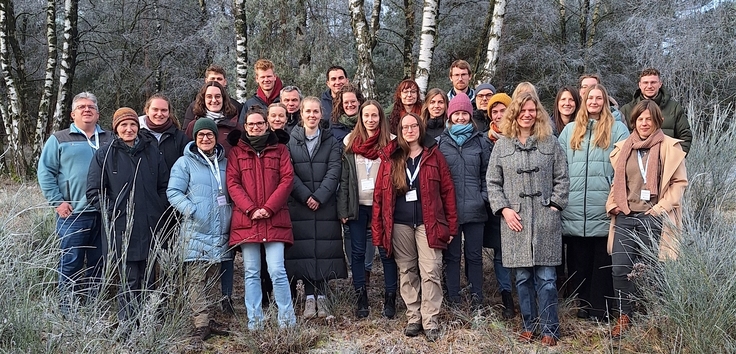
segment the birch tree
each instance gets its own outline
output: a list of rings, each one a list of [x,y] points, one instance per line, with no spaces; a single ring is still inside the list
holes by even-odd
[[[486,54],[486,60],[483,69],[477,76],[479,81],[484,82],[489,82],[495,76],[497,68],[501,44],[501,32],[503,27],[503,23],[506,11],[507,0],[495,0],[491,27],[489,33],[489,39]]]
[[[63,39],[59,72],[59,82],[57,98],[52,127],[52,131],[57,131],[63,122],[70,118],[71,101],[72,97],[71,92],[75,69],[78,46],[78,33],[77,29],[78,15],[78,0],[65,0],[64,26]]]
[[[235,26],[236,52],[236,100],[243,103],[247,100],[247,85],[248,63],[247,32],[246,17],[245,0],[234,0]]]
[[[36,124],[34,138],[32,166],[36,166],[44,143],[48,133],[48,129],[51,101],[53,93],[54,79],[54,75],[57,64],[57,48],[56,25],[56,7],[55,0],[47,0],[46,15],[47,60],[46,65],[43,90],[39,104],[38,118]]]
[[[495,0],[489,0],[489,5],[482,30],[482,35],[478,36],[478,43],[476,49],[474,66],[472,72],[477,73],[481,73],[486,62],[488,42],[489,42],[491,29],[492,25]],[[474,79],[476,84],[483,82],[480,75],[475,74]]]
[[[366,98],[376,98],[375,85],[375,76],[372,52],[376,44],[376,33],[378,28],[380,13],[380,0],[374,0],[373,12],[371,21],[372,25],[369,27],[366,19],[363,0],[349,0],[349,8],[351,16],[351,25],[355,39],[358,61],[354,80],[358,85]]]
[[[14,176],[25,176],[26,168],[22,149],[21,138],[21,106],[20,99],[16,83],[11,74],[11,52],[9,35],[14,32],[9,26],[15,22],[10,19],[15,17],[13,16],[11,0],[2,0],[0,3],[0,75],[2,77],[6,92],[6,100],[2,103],[5,107],[2,111],[5,134],[5,145],[7,149],[3,156],[5,157],[5,165]]]
[[[415,78],[422,96],[426,93],[428,87],[429,77],[438,29],[438,21],[440,0],[424,0],[419,52],[417,64],[417,69]]]

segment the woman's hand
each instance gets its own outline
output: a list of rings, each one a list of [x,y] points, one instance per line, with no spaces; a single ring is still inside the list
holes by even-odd
[[[551,209],[554,211],[559,211],[559,210],[558,208],[554,206],[550,206],[550,210]]]
[[[341,218],[341,222],[344,224],[346,224],[346,223],[348,220],[348,218]]]
[[[258,209],[253,212],[251,218],[252,220],[265,219],[270,217],[269,213],[264,209],[262,208],[260,209]]]
[[[621,209],[618,207],[616,207],[610,211],[610,214],[613,215],[619,215],[617,214],[621,213]]]
[[[518,232],[522,231],[523,228],[520,222],[521,218],[516,211],[510,208],[504,208],[502,211],[502,215],[503,215],[508,227],[513,231]]]
[[[321,204],[312,197],[309,197],[306,204],[311,210],[316,211],[319,207],[320,205]]]

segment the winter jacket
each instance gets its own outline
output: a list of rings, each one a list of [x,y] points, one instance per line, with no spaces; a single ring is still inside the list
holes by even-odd
[[[238,126],[242,127],[245,122],[246,114],[251,106],[259,105],[263,109],[264,113],[267,112],[269,105],[260,97],[256,93],[252,97],[247,100],[243,106],[243,108],[238,116]],[[277,96],[272,103],[276,103],[280,102],[280,96]]]
[[[216,148],[216,155],[221,185],[219,185],[212,171],[214,163],[205,160],[194,142],[190,142],[186,147],[184,154],[174,165],[171,171],[167,191],[167,196],[170,203],[182,216],[179,235],[186,246],[186,252],[185,261],[200,261],[216,263],[226,260],[232,260],[232,255],[228,252],[229,244],[229,235],[232,211],[232,204],[228,201],[227,205],[219,206],[218,197],[221,193],[228,199],[226,184],[226,169],[227,163],[222,146],[218,144]]]
[[[333,137],[329,129],[320,130],[320,142],[311,158],[307,148],[305,131],[304,127],[295,127],[291,134],[291,138],[288,144],[294,169],[294,187],[288,202],[294,229],[294,246],[287,250],[285,256],[285,265],[289,279],[318,280],[348,277],[343,248],[342,227],[337,215],[337,189],[341,173],[341,160],[342,144]],[[311,197],[320,203],[319,208],[315,211],[311,210],[305,202]]]
[[[663,216],[662,234],[660,239],[659,260],[676,259],[679,248],[678,234],[682,224],[682,200],[686,188],[688,184],[685,160],[686,155],[682,149],[680,140],[665,136],[660,148],[660,162],[662,166],[659,187],[658,202],[651,209],[654,215]],[[607,249],[609,254],[612,253],[616,215],[612,216],[608,237]],[[614,166],[620,157],[620,151],[626,141],[616,143],[614,148],[610,155],[611,162]],[[613,194],[611,191],[606,204],[606,211],[609,213],[618,206],[613,199]]]
[[[52,206],[56,207],[65,201],[70,203],[73,211],[73,215],[84,212],[97,211],[96,207],[89,204],[86,195],[88,171],[92,160],[97,150],[91,146],[95,144],[95,138],[88,139],[85,133],[78,128],[72,123],[69,128],[55,133],[45,142],[38,162],[37,175],[38,183],[45,198]],[[108,145],[113,138],[113,134],[105,131],[96,125],[98,147]]]
[[[491,151],[491,144],[484,134],[476,130],[461,147],[452,138],[447,130],[439,138],[439,149],[444,156],[448,164],[454,184],[457,213],[459,224],[486,222],[488,216],[484,207],[488,200],[487,186],[485,178]]]
[[[445,129],[445,122],[444,118],[429,118],[426,123],[426,134],[434,139],[441,135]]]
[[[161,218],[168,205],[166,194],[169,172],[152,136],[138,132],[137,144],[131,148],[118,138],[114,139],[110,144],[99,149],[90,164],[87,182],[87,198],[95,207],[106,206],[107,217],[111,219],[114,244],[110,249],[114,249],[117,257],[122,257],[123,245],[128,242],[126,261],[142,261],[147,260],[154,234],[159,232],[165,222]],[[128,210],[133,207],[133,215],[128,215]],[[129,218],[132,225],[128,225]]]
[[[226,179],[228,192],[233,202],[233,212],[231,224],[230,246],[246,243],[283,242],[290,246],[293,242],[292,225],[287,204],[287,200],[293,186],[293,169],[285,143],[289,140],[287,135],[270,130],[266,146],[260,154],[255,151],[245,133],[232,131],[227,138],[234,145],[227,159]],[[251,220],[251,212],[261,208],[267,210],[270,218]]]
[[[237,141],[232,142],[227,138],[232,131],[242,131],[243,124],[239,125],[237,123],[238,116],[236,115],[231,117],[228,117],[217,123],[218,133],[217,141],[225,150],[225,157],[229,156],[229,152],[234,145],[231,144],[237,144]],[[188,139],[193,140],[193,133],[194,125],[197,119],[210,119],[205,117],[197,117],[194,121],[190,122],[186,129],[185,134]],[[240,136],[240,133],[236,133],[235,136]]]
[[[657,96],[653,99],[658,105],[661,110],[664,121],[661,127],[664,134],[676,139],[682,140],[681,144],[682,150],[686,153],[688,152],[693,138],[691,128],[683,109],[679,103],[670,97],[670,93],[661,87]],[[628,123],[630,120],[630,116],[634,107],[641,101],[645,99],[639,88],[634,94],[632,101],[621,107],[621,113],[625,118]]]
[[[339,122],[336,123],[332,122],[330,128],[331,132],[333,136],[338,142],[342,143],[344,139],[353,129],[347,128],[349,127]]]
[[[472,87],[468,87],[466,92],[465,92],[471,101],[471,105],[475,108],[475,91]],[[454,98],[456,94],[454,87],[447,91],[447,94],[448,102],[452,100],[452,98]]]
[[[292,113],[286,113],[287,121],[283,129],[287,132],[286,133],[290,134],[294,127],[301,124],[301,119],[300,112],[298,109],[296,112]]]
[[[614,172],[609,157],[615,143],[626,139],[629,135],[628,128],[622,123],[614,120],[611,131],[611,142],[606,149],[600,148],[591,141],[594,137],[594,130],[599,121],[591,119],[588,124],[587,131],[580,150],[573,150],[570,146],[570,141],[576,123],[569,124],[563,129],[558,140],[566,154],[570,183],[570,190],[568,206],[562,212],[563,235],[568,236],[595,237],[607,237],[610,222],[605,209],[605,203],[610,190]]]
[[[426,137],[424,143],[424,150],[420,161],[419,182],[419,192],[422,205],[422,213],[429,247],[436,249],[446,249],[450,237],[458,235],[458,220],[454,187],[449,167],[435,140],[430,137]],[[396,203],[397,191],[391,180],[391,156],[400,152],[398,141],[394,140],[379,153],[381,160],[375,187],[372,214],[372,232],[374,245],[382,247],[387,251],[388,255],[392,255],[392,234],[394,222],[394,211]]]
[[[476,126],[476,128],[480,133],[485,133],[489,131],[491,122],[486,110],[475,110],[472,115],[472,119]]]
[[[168,169],[171,170],[175,162],[184,154],[184,149],[191,140],[184,132],[173,125],[161,134],[160,140],[156,138],[154,132],[148,129],[145,121],[146,115],[139,117],[140,132],[150,134],[152,138],[156,141],[160,152],[163,156]]]
[[[185,112],[184,119],[181,125],[183,129],[186,129],[192,121],[196,120],[196,116],[193,112],[195,102],[191,102],[187,108]],[[236,109],[236,116],[239,116],[243,108],[243,104],[230,96],[230,101]]]
[[[331,114],[333,107],[333,103],[332,90],[328,89],[322,93],[320,97],[322,113],[322,120],[329,122],[331,121]]]
[[[488,191],[490,206],[495,214],[501,215],[504,208],[511,208],[519,214],[523,229],[519,232],[512,231],[502,217],[501,224],[501,243],[503,266],[509,268],[540,266],[553,266],[561,264],[562,253],[560,211],[554,211],[552,205],[561,211],[568,205],[569,181],[566,159],[563,149],[553,135],[539,141],[533,135],[523,144],[516,138],[501,137],[495,144],[490,158],[487,175]]]

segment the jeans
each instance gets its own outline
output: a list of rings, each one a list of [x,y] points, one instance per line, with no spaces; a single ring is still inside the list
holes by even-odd
[[[466,223],[460,225],[458,234],[453,241],[448,244],[448,248],[443,253],[443,259],[445,262],[445,272],[448,295],[450,301],[456,302],[460,302],[460,266],[463,249],[464,249],[466,268],[466,275],[471,286],[471,293],[477,301],[482,302],[483,298],[483,265],[482,258],[484,223],[476,222],[478,223]],[[459,237],[462,233],[463,237]]]
[[[556,286],[556,267],[552,266],[536,266],[527,268],[514,268],[516,277],[517,290],[519,298],[520,310],[522,315],[524,331],[534,331],[537,324],[541,329],[542,335],[548,335],[559,339],[558,297]]]
[[[274,291],[274,299],[278,309],[278,320],[280,328],[289,327],[296,325],[296,319],[291,297],[290,289],[284,265],[284,242],[267,242],[263,244],[265,250],[268,272],[273,283]],[[243,257],[245,276],[245,302],[248,319],[248,330],[254,330],[263,328],[263,317],[261,283],[260,275],[261,271],[261,243],[243,243],[241,247]]]
[[[498,284],[500,291],[505,291],[512,292],[511,269],[507,268],[503,266],[501,248],[499,247],[496,249],[494,249],[494,271]]]
[[[368,225],[366,231],[366,241],[364,245],[364,271],[371,272],[372,270],[373,261],[375,254],[375,246],[373,246],[371,236],[370,221],[368,221]],[[347,262],[348,268],[352,271],[353,256],[352,255],[352,245],[354,241],[352,235],[353,231],[349,224],[357,220],[350,220],[345,224],[343,224],[343,229],[344,249],[347,256]],[[359,206],[368,208],[368,217],[370,220],[371,212],[371,206]]]
[[[56,231],[60,239],[61,257],[58,270],[59,274],[59,286],[62,297],[62,304],[69,304],[64,297],[76,292],[89,290],[88,296],[96,296],[103,272],[105,254],[101,229],[101,215],[97,212],[85,212],[87,213],[73,214],[67,218],[57,217],[56,226]]]
[[[382,263],[384,271],[384,289],[386,293],[396,293],[398,286],[398,267],[393,255],[389,257],[387,255],[387,251],[383,248],[379,246],[379,253]]]
[[[233,259],[221,262],[220,265],[221,278],[220,279],[221,287],[221,291],[222,295],[228,297],[228,298],[232,296],[233,289],[234,265],[234,250],[233,253]]]
[[[375,248],[372,243],[370,224],[372,211],[371,206],[367,206],[359,205],[358,220],[349,220],[346,224],[349,231],[345,233],[346,241],[346,249],[350,248],[351,268],[354,288],[358,289],[366,286],[365,272],[370,270],[372,263],[372,259],[375,253]],[[352,246],[347,246],[350,242]]]

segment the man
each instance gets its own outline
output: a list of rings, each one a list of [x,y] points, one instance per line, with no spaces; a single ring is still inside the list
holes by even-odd
[[[211,64],[205,72],[205,77],[204,82],[207,83],[213,81],[217,82],[224,87],[227,88],[227,84],[226,75],[224,68],[218,65]],[[184,117],[184,121],[182,123],[182,129],[186,129],[191,121],[195,120],[195,116],[193,112],[194,102],[192,102],[188,107],[185,113]],[[232,97],[231,96],[230,100],[237,110],[238,114],[241,112],[243,105]]]
[[[255,94],[249,99],[245,103],[239,117],[238,123],[238,127],[242,127],[245,122],[245,114],[251,106],[259,105],[265,111],[270,104],[280,102],[279,94],[283,86],[282,81],[275,75],[273,62],[266,59],[260,59],[254,64],[255,80],[258,86]]]
[[[480,83],[475,90],[475,109],[472,118],[476,125],[479,132],[487,132],[490,127],[490,118],[487,110],[490,99],[496,92],[496,90],[494,86],[488,83]]]
[[[56,232],[60,238],[61,256],[58,271],[59,275],[60,307],[63,314],[68,314],[75,294],[85,293],[90,299],[96,296],[104,264],[105,244],[102,235],[100,211],[95,209],[88,204],[86,196],[88,170],[93,156],[100,146],[111,142],[114,134],[104,131],[98,124],[99,115],[96,96],[87,92],[81,92],[73,98],[71,115],[72,121],[69,128],[55,133],[47,140],[41,153],[37,173],[38,182],[44,196],[56,211]]]
[[[326,85],[328,86],[328,90],[324,91],[321,96],[322,116],[322,120],[329,122],[331,118],[331,113],[333,106],[333,100],[336,98],[342,87],[349,83],[345,69],[340,66],[333,66],[328,69],[326,76],[327,78]]]
[[[671,137],[682,140],[681,144],[683,151],[688,152],[692,141],[692,132],[687,118],[682,107],[678,102],[671,98],[670,94],[662,87],[662,83],[660,77],[660,72],[654,68],[647,68],[642,71],[639,77],[638,89],[634,95],[632,101],[622,107],[621,110],[622,115],[628,120],[631,112],[636,104],[645,99],[654,100],[661,110],[664,120],[661,127],[663,133]]]
[[[455,96],[457,92],[464,92],[470,99],[472,104],[475,104],[475,92],[469,85],[472,75],[470,67],[467,61],[463,60],[455,60],[451,65],[449,72],[449,77],[453,87],[447,92],[448,102]]]
[[[596,74],[583,74],[579,80],[579,85],[580,89],[579,93],[581,97],[583,96],[588,87],[597,84],[602,84],[600,77]],[[613,97],[609,96],[608,98],[610,109],[614,118],[628,126],[628,124],[618,108],[618,104]],[[585,106],[585,100],[584,97],[581,101],[581,105]]]
[[[285,126],[285,130],[290,133],[293,128],[301,122],[300,111],[300,107],[302,96],[300,89],[295,86],[288,86],[281,89],[280,96],[281,101],[286,107],[286,111],[287,121]]]

